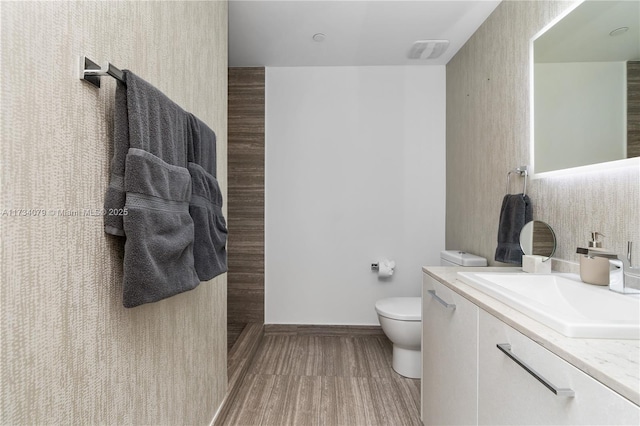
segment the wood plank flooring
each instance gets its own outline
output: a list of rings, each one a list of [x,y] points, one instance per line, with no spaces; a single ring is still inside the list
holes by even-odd
[[[282,425],[421,425],[419,412],[420,402],[420,381],[401,377],[391,369],[392,346],[386,337],[374,334],[368,335],[332,335],[275,333],[265,335],[248,371],[233,398],[228,401],[223,418],[217,420],[215,425]]]

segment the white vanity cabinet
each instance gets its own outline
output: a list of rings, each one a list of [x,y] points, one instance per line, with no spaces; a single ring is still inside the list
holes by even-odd
[[[629,401],[571,365],[537,343],[483,310],[479,310],[478,391],[478,425],[508,425],[521,424],[554,425],[636,425],[640,424],[640,408]],[[499,349],[499,344],[508,354]],[[551,389],[556,389],[556,395]]]
[[[424,425],[513,425],[517,424],[538,425],[640,425],[640,407],[578,369],[530,338],[526,336],[425,273],[423,282],[422,401],[421,414]]]
[[[424,425],[468,425],[477,424],[477,350],[478,346],[477,333],[478,307],[425,273],[424,277],[422,301],[423,305],[422,376],[422,420]]]

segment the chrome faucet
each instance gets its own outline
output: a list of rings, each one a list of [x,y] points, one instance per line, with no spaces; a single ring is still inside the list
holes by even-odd
[[[587,255],[590,257],[604,257],[609,259],[610,265],[609,288],[612,291],[625,294],[640,294],[640,267],[636,266],[632,266],[632,242],[628,241],[626,256],[621,259],[615,254],[589,249]]]

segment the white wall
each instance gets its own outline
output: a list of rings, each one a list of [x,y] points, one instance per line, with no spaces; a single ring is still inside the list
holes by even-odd
[[[439,264],[439,253],[444,247],[445,203],[445,66],[427,67],[334,67],[266,68],[266,142],[265,323],[287,324],[379,324],[373,307],[377,299],[392,296],[416,296],[420,295],[421,265]],[[383,282],[370,269],[370,264],[385,256],[397,262],[396,275]]]
[[[626,62],[581,62],[579,63],[543,63],[535,64],[534,80],[535,88],[535,172],[541,172],[567,168],[626,158],[626,138],[627,128],[626,105]],[[602,107],[597,109],[592,106],[599,105]]]

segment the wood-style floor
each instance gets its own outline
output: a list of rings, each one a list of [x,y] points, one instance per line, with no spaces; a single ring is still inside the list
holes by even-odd
[[[296,425],[421,425],[419,412],[420,402],[420,381],[404,378],[393,371],[391,367],[392,346],[386,337],[378,335],[365,336],[359,335],[341,336],[266,334],[246,374],[228,405],[223,417],[215,424],[230,425]]]

